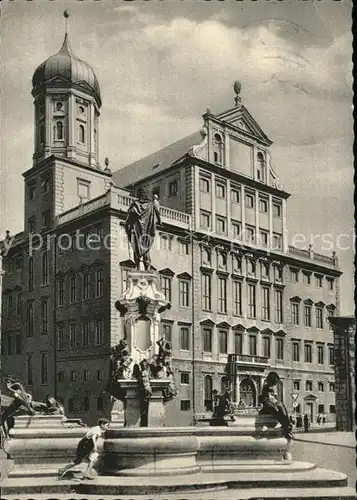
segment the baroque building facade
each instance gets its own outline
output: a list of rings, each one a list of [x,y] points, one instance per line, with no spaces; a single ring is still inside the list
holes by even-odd
[[[297,393],[298,412],[309,413],[312,422],[320,412],[333,421],[335,412],[333,338],[327,318],[339,313],[339,270],[336,254],[330,257],[288,245],[287,213],[289,197],[271,164],[270,140],[241,102],[239,82],[234,85],[235,105],[219,115],[206,110],[200,131],[113,173],[99,162],[99,128],[101,101],[99,84],[91,66],[75,57],[66,34],[62,48],[37,68],[33,76],[33,89],[35,121],[33,165],[24,173],[25,191],[24,231],[14,236],[8,234],[3,242],[2,341],[3,372],[17,375],[37,400],[50,393],[63,401],[67,415],[80,417],[90,424],[103,413],[110,414],[111,403],[105,387],[109,372],[109,351],[124,335],[122,319],[115,305],[126,285],[127,274],[134,268],[124,230],[126,212],[139,186],[160,198],[162,223],[153,248],[153,264],[160,277],[162,290],[173,306],[161,318],[162,335],[172,342],[175,374],[180,396],[166,408],[170,425],[188,425],[195,415],[212,411],[212,390],[231,388],[235,404],[244,412],[256,407],[263,380],[269,370],[276,370],[281,378],[281,396],[291,410],[293,393]]]

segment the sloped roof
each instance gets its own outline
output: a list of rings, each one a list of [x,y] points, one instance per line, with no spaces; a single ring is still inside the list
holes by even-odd
[[[114,172],[112,179],[115,185],[121,187],[126,187],[132,185],[140,180],[164,171],[172,165],[176,161],[188,153],[191,147],[198,144],[202,141],[202,137],[199,131],[194,133],[177,141],[154,153]]]

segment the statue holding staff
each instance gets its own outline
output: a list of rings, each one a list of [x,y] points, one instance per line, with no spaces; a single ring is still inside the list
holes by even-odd
[[[154,200],[150,200],[145,190],[141,188],[138,191],[138,199],[132,202],[128,210],[127,218],[125,224],[126,233],[133,252],[136,269],[139,270],[141,259],[143,262],[145,270],[151,270],[151,260],[150,251],[154,241],[156,228],[156,224],[161,224],[160,209],[158,198],[154,196]]]

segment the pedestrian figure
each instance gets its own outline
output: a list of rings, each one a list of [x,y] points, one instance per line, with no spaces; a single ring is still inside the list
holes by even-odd
[[[297,420],[296,425],[296,427],[298,431],[301,430],[302,426],[303,426],[302,417],[301,415],[298,415],[296,419]]]
[[[326,422],[326,416],[324,413],[322,416],[322,424],[325,424]]]
[[[97,446],[98,440],[109,426],[109,421],[103,417],[98,420],[98,425],[90,428],[84,437],[79,442],[77,446],[76,455],[75,459],[64,467],[58,470],[58,478],[61,480],[70,469],[84,461],[89,462],[83,476],[85,479],[93,479],[93,469],[97,462],[99,455]]]
[[[305,414],[304,417],[303,422],[304,420],[304,431],[307,433],[309,430],[309,424],[310,426],[309,418],[307,414]]]
[[[322,419],[321,414],[318,414],[317,417],[317,424],[320,425]]]

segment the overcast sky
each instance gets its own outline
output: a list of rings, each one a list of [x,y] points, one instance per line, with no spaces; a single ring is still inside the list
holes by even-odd
[[[69,30],[70,42],[76,55],[93,66],[99,80],[103,102],[100,126],[100,160],[108,156],[113,171],[201,128],[203,114],[207,107],[218,113],[233,105],[233,81],[241,80],[243,102],[273,142],[273,165],[291,196],[288,203],[288,218],[290,241],[298,232],[314,240],[316,252],[322,249],[317,235],[327,234],[349,250],[336,248],[344,275],[341,281],[341,313],[353,313],[353,193],[351,85],[351,7],[348,1],[226,1],[185,0],[117,1],[6,1],[2,3],[2,58],[1,179],[1,234],[8,228],[13,233],[23,230],[23,180],[21,174],[32,165],[33,143],[33,110],[30,79],[37,66],[60,49],[64,35],[63,9],[70,8]],[[344,232],[350,236],[337,239]],[[330,248],[322,248],[330,256]]]

